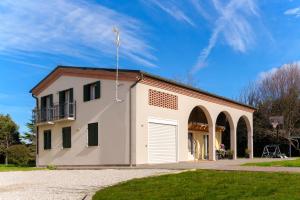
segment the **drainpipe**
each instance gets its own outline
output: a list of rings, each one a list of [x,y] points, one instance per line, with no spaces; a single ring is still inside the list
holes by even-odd
[[[143,74],[141,73],[140,72],[140,76],[136,82],[130,86],[129,101],[129,163],[131,168],[132,166],[132,110],[131,112],[132,104],[132,96],[131,98],[132,93],[132,89],[142,80],[143,80]]]
[[[36,138],[35,136],[36,142],[36,167],[38,167],[38,157],[39,151],[38,147],[39,149],[39,144],[37,143],[39,143],[38,139],[40,138],[38,136],[39,132],[39,128],[40,127],[36,126]],[[38,110],[38,99],[33,93],[32,96],[36,101],[36,107]],[[34,123],[36,123],[35,121]]]

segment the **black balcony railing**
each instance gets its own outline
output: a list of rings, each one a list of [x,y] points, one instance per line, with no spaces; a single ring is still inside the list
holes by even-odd
[[[33,112],[33,118],[34,118],[36,123],[51,122],[58,121],[56,120],[71,119],[75,119],[76,115],[76,102],[71,102],[67,103],[60,103],[55,104],[52,106],[44,108],[38,109],[34,109]]]

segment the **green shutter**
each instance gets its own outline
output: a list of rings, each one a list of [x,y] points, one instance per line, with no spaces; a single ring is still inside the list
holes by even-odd
[[[51,130],[49,130],[48,135],[48,149],[51,149]]]
[[[59,116],[60,118],[64,118],[65,114],[65,105],[64,107],[65,103],[65,91],[60,91],[59,94]]]
[[[94,84],[96,84],[95,87],[95,99],[96,99],[100,98],[101,94],[101,88],[100,81],[98,81]]]
[[[72,103],[74,101],[73,92],[73,88],[72,88],[70,89],[69,90],[69,96],[70,94],[69,101]]]
[[[44,133],[44,149],[51,149],[51,130],[45,130]]]
[[[98,146],[98,123],[91,123],[93,124],[88,124],[88,146]]]
[[[71,148],[71,127],[64,127],[62,130],[62,136],[63,144],[63,148]]]
[[[83,93],[84,99],[83,97],[84,102],[85,102],[90,100],[90,85],[88,84],[89,85],[84,85],[83,89]]]
[[[44,149],[47,149],[47,133],[48,132],[44,131]]]
[[[70,117],[74,117],[74,101],[73,92],[73,88],[69,89],[69,96],[70,94],[69,99],[69,104],[70,102],[69,107],[69,113]]]

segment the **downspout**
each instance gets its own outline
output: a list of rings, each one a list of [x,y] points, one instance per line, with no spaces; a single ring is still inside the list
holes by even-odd
[[[129,101],[129,163],[131,168],[132,166],[132,110],[131,112],[132,104],[132,96],[131,98],[132,93],[132,89],[142,80],[143,80],[143,75],[144,77],[143,73],[140,73],[140,76],[136,82],[130,86]]]
[[[35,136],[36,142],[36,167],[38,167],[38,157],[39,151],[38,147],[39,149],[39,143],[38,145],[39,141],[39,127],[35,125],[36,127],[36,138]],[[36,107],[38,110],[38,99],[33,93],[32,96],[36,101]],[[36,123],[35,121],[34,123]]]

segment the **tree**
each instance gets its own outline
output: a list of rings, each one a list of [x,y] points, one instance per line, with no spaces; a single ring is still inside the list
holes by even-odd
[[[28,131],[23,134],[22,139],[24,146],[25,144],[29,151],[29,163],[30,165],[34,165],[35,164],[36,148],[36,127],[34,119],[31,119],[30,122],[26,123],[26,128],[27,126]]]
[[[260,147],[255,149],[257,150],[261,148],[262,144],[269,143],[273,143],[277,142],[275,132],[269,122],[269,116],[284,116],[284,123],[280,128],[279,135],[281,144],[294,144],[290,137],[300,137],[300,65],[296,63],[284,65],[276,70],[265,74],[262,78],[252,83],[241,92],[240,101],[254,106],[258,109],[254,114],[254,146]],[[300,150],[296,145],[293,146],[298,150]]]
[[[19,128],[15,122],[13,121],[9,115],[4,115],[0,114],[0,154],[5,155],[5,163],[7,166],[8,162],[8,149],[11,145],[15,144],[19,144],[20,142],[19,134],[18,129]]]
[[[24,143],[31,145],[35,145],[36,143],[36,128],[35,123],[33,119],[31,119],[30,122],[26,123],[26,128],[27,126],[28,131],[23,134],[22,139]]]

